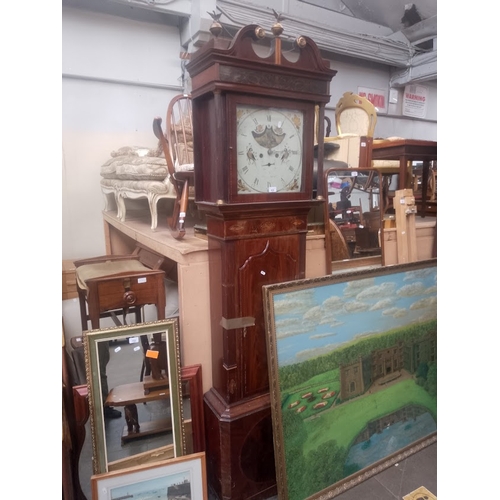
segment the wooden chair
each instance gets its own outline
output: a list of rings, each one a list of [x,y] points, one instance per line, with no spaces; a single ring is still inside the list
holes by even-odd
[[[335,110],[335,123],[337,131],[337,136],[325,138],[325,144],[334,143],[339,145],[338,149],[332,151],[329,158],[346,162],[350,168],[376,168],[383,173],[399,173],[399,162],[394,160],[372,160],[372,152],[373,138],[377,121],[376,107],[367,99],[351,92],[347,92],[338,100]]]
[[[326,229],[328,237],[326,239],[326,259],[329,264],[327,271],[330,275],[332,271],[331,265],[332,261],[338,261],[352,258],[348,245],[342,232],[338,226],[330,219],[327,221],[327,227]]]
[[[162,131],[162,118],[156,117],[153,122],[153,129],[156,136],[159,140],[165,156],[170,177],[175,189],[176,196],[172,214],[167,221],[174,237],[179,240],[185,236],[185,221],[190,195],[190,191],[194,190],[193,130],[191,96],[182,94],[175,97],[170,101],[167,111],[165,132]]]
[[[343,161],[347,164],[349,168],[362,168],[371,166],[371,147],[377,118],[375,108],[368,100],[357,95],[351,92],[346,92],[338,102],[335,111],[336,136],[330,137],[324,137],[325,151],[329,151],[325,158],[331,160]],[[326,149],[333,144],[337,145],[336,149]]]
[[[339,100],[335,109],[335,121],[338,137],[361,136],[373,137],[377,120],[376,110],[372,103],[365,98],[351,92],[346,92]]]
[[[416,169],[413,173],[413,181],[412,185],[417,207],[417,213],[422,215],[423,211],[423,207],[425,207],[425,213],[433,215],[437,215],[437,165],[433,164],[428,170],[427,187],[425,200],[423,200],[424,186],[424,175],[423,168]]]

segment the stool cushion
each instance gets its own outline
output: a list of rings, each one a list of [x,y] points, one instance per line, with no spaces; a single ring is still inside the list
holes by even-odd
[[[137,260],[132,259],[130,260],[108,261],[100,263],[82,265],[76,268],[76,277],[78,286],[80,289],[87,290],[86,280],[112,275],[124,272],[137,272],[150,271],[151,269],[147,267]]]

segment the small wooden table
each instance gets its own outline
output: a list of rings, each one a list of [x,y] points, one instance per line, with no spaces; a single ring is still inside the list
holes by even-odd
[[[425,216],[428,177],[429,175],[429,162],[437,160],[437,141],[430,141],[407,139],[400,140],[384,140],[380,141],[374,140],[372,148],[372,160],[400,160],[398,189],[405,189],[412,186],[408,184],[408,161],[423,161],[422,178],[422,194],[421,217]]]
[[[168,398],[170,394],[168,388],[149,390],[148,394],[145,394],[143,382],[137,382],[135,383],[125,384],[117,386],[110,391],[106,399],[105,406],[122,406],[135,405],[138,403],[145,403]],[[140,423],[140,428],[139,432],[130,432],[127,425],[124,426],[121,441],[125,442],[147,436],[172,430],[172,423],[170,418],[166,418],[148,422]]]

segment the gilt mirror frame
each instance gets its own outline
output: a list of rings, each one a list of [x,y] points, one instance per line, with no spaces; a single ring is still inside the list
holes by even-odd
[[[165,397],[169,399],[172,427],[173,453],[174,457],[186,454],[186,440],[183,415],[179,333],[178,318],[168,319],[92,330],[84,332],[83,337],[89,404],[90,421],[93,457],[93,473],[98,474],[108,472],[122,467],[118,461],[115,467],[112,462],[108,462],[108,456],[104,420],[104,402],[102,397],[98,347],[100,342],[119,341],[127,341],[131,344],[131,339],[138,339],[143,335],[161,334],[165,336],[166,358],[168,362],[168,383],[169,387],[165,392]],[[163,454],[159,452],[167,448],[163,446],[157,450],[150,450],[144,460],[150,463],[155,461],[155,456],[158,455],[157,460],[163,460]],[[139,372],[136,380],[139,381]]]
[[[326,274],[330,274],[334,271],[343,271],[362,266],[383,266],[383,228],[384,208],[380,188],[381,173],[375,168],[356,168],[330,167],[324,171],[324,181],[326,201],[324,205]],[[354,198],[349,202],[349,208],[342,208],[335,210],[342,199],[343,192],[347,199]],[[341,223],[337,220],[339,216]]]

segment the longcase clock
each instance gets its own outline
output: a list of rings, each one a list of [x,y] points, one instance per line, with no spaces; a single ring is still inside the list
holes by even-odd
[[[273,37],[267,38],[262,28],[254,24],[242,28],[232,40],[214,38],[193,55],[187,67],[192,80],[195,180],[195,199],[199,209],[206,213],[209,254],[211,325],[213,386],[204,396],[207,443],[207,465],[209,481],[221,499],[265,498],[276,493],[276,487],[262,286],[305,277],[307,219],[309,210],[322,202],[313,198],[313,178],[315,109],[321,118],[329,96],[330,82],[335,73],[321,57],[315,44],[309,37],[299,36],[294,44],[295,60],[287,60],[281,49],[281,24],[273,25]]]

